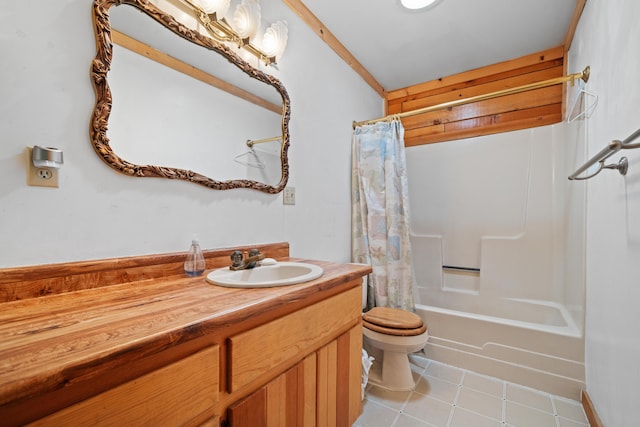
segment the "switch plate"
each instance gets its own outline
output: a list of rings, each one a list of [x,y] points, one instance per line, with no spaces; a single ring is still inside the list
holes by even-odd
[[[34,166],[31,157],[32,148],[27,146],[27,184],[30,186],[38,186],[59,188],[58,177],[58,170],[54,168],[38,168]]]
[[[283,193],[283,204],[286,205],[295,205],[295,188],[293,187],[285,187]]]

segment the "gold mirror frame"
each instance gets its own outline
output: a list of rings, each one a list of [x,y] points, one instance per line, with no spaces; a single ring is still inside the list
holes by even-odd
[[[281,192],[288,182],[289,168],[288,162],[290,103],[289,96],[283,84],[276,78],[253,67],[233,52],[229,47],[184,26],[146,0],[93,0],[93,18],[97,52],[91,67],[91,76],[96,94],[96,101],[90,124],[90,138],[96,152],[105,163],[117,171],[126,175],[137,177],[158,177],[184,180],[205,186],[212,189],[223,190],[238,188],[247,188],[273,194]],[[128,162],[118,156],[110,146],[107,134],[108,122],[112,107],[112,96],[107,80],[107,75],[110,69],[113,56],[113,49],[109,16],[109,10],[113,5],[128,4],[140,10],[177,35],[189,41],[221,55],[250,77],[274,87],[282,96],[282,141],[280,157],[281,163],[281,180],[275,187],[258,181],[240,179],[234,180],[218,181],[190,170],[150,165],[139,165]]]

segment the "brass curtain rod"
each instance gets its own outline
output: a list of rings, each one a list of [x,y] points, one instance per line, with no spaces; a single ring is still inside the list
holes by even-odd
[[[248,140],[246,141],[246,145],[251,148],[253,145],[263,143],[277,141],[282,139],[282,136],[277,136],[275,137],[267,138],[256,140]]]
[[[530,90],[542,88],[559,84],[569,81],[574,84],[575,80],[580,79],[587,83],[590,73],[590,67],[588,66],[581,72],[572,74],[512,88],[497,91],[489,93],[447,102],[401,113],[388,115],[384,117],[358,122],[354,121],[353,126],[354,130],[358,126],[372,124],[383,121],[388,121],[430,112],[474,102],[486,100],[502,96],[514,94]]]

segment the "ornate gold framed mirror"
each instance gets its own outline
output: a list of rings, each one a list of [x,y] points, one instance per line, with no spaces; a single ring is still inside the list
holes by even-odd
[[[288,163],[290,100],[287,91],[280,81],[240,57],[232,48],[197,31],[197,26],[190,27],[147,0],[93,0],[93,17],[97,53],[92,63],[91,74],[96,94],[96,101],[91,120],[90,137],[95,150],[105,163],[120,173],[134,177],[158,177],[184,180],[219,190],[247,188],[274,194],[283,190],[288,180]],[[172,70],[153,68],[161,66],[132,53],[121,40],[130,38],[113,25],[115,17],[119,26],[140,32],[131,40],[147,37],[143,42],[145,52],[156,48],[149,45],[157,42],[161,47],[177,43],[173,52],[200,61],[195,65],[184,65],[220,81],[231,79],[247,96],[238,96],[206,84],[207,78],[196,81]],[[206,67],[221,75],[223,80],[210,76]],[[263,142],[261,149],[248,141]]]

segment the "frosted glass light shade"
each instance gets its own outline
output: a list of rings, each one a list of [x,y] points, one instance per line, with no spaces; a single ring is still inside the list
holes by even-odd
[[[196,0],[196,3],[199,4],[203,11],[210,14],[215,12],[218,18],[224,17],[228,10],[230,5],[230,0]]]
[[[439,0],[400,0],[401,4],[406,8],[408,9],[415,10],[422,9],[432,5],[438,1]]]
[[[266,31],[263,37],[262,46],[263,50],[267,55],[276,57],[276,60],[281,57],[286,47],[288,36],[288,29],[287,22],[279,20],[272,24]]]
[[[255,0],[243,0],[236,8],[233,17],[234,29],[242,39],[254,37],[260,25],[260,14],[261,12],[259,3]]]

